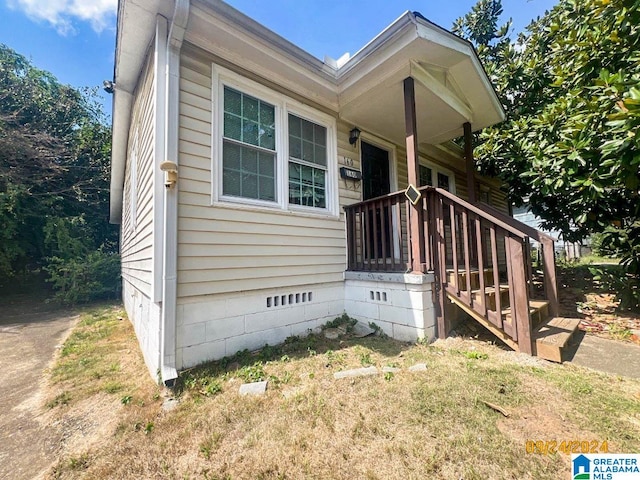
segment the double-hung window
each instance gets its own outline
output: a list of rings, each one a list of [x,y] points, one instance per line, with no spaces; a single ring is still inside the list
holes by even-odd
[[[289,165],[289,179],[288,183],[289,197],[289,204],[321,208],[326,208],[327,162],[327,129],[323,126],[314,123],[293,114],[288,113]]]
[[[222,202],[337,215],[337,157],[335,134],[335,119],[214,64],[214,139],[212,143],[214,163],[212,174],[214,203]]]

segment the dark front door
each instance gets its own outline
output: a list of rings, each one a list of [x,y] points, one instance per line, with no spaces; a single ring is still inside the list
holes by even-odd
[[[363,192],[363,200],[367,200],[385,195],[390,193],[390,175],[389,152],[363,141],[361,145],[361,152]],[[384,261],[391,256],[391,241],[392,221],[389,206],[375,208],[369,211],[366,217],[367,254],[366,258]]]
[[[363,200],[366,200],[388,194],[390,193],[390,185],[389,152],[365,142],[361,142],[361,153],[363,184]]]

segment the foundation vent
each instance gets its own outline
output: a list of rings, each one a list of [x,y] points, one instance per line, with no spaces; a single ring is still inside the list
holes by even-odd
[[[307,303],[312,302],[313,298],[313,292],[310,291],[306,292],[302,292],[285,294],[266,297],[266,304],[267,308],[280,307],[289,305],[293,305],[303,303]]]
[[[380,302],[388,302],[387,293],[388,292],[380,291],[375,291],[371,290],[369,293],[369,298],[371,301]]]

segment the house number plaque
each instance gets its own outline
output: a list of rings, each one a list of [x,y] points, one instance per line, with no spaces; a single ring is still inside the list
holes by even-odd
[[[341,167],[340,170],[340,177],[344,179],[347,179],[356,181],[360,181],[362,178],[362,173],[358,170],[350,168],[345,167]]]

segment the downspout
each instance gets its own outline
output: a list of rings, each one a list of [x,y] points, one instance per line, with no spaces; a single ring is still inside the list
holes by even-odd
[[[178,193],[178,183],[169,188],[165,188],[164,205],[164,220],[163,239],[164,261],[163,290],[162,297],[163,301],[162,310],[160,374],[165,385],[172,387],[178,375],[176,365],[177,255]],[[166,57],[166,100],[164,133],[165,141],[165,159],[178,165],[179,117],[179,88],[180,52],[189,16],[190,0],[176,0],[175,8],[168,35],[168,45]]]

